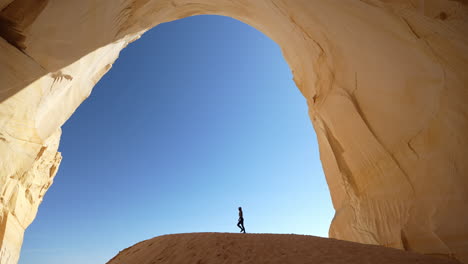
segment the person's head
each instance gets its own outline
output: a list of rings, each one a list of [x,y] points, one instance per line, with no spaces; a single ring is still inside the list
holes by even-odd
[[[240,210],[238,211],[242,211],[242,207],[237,208]]]

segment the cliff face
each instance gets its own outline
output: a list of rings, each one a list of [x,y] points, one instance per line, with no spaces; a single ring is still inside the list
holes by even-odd
[[[95,83],[108,71],[122,49],[157,24],[199,14],[214,14],[230,16],[254,26],[280,45],[293,73],[296,84],[308,101],[310,117],[317,133],[322,161],[336,213],[330,228],[330,237],[360,242],[383,245],[429,254],[452,255],[468,264],[468,178],[467,150],[468,146],[468,8],[465,1],[437,0],[364,0],[359,1],[275,0],[106,0],[98,1],[0,0],[0,210],[0,263],[17,263],[24,230],[31,223],[44,194],[50,186],[61,159],[57,150],[61,126],[90,93]]]

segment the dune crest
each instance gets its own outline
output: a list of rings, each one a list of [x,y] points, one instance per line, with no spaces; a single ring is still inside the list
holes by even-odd
[[[450,259],[433,257],[380,246],[368,245],[333,239],[302,235],[282,234],[247,234],[225,233],[189,233],[185,234],[166,235],[153,238],[139,243],[122,251],[106,264],[147,264],[180,263],[216,264],[225,263],[267,263],[272,264],[301,263],[326,263],[331,264],[374,263],[385,264],[389,263],[410,264],[418,263],[423,264],[454,264],[459,262]]]

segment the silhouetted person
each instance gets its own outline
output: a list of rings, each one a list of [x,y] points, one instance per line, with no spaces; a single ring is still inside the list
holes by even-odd
[[[237,208],[239,209],[239,217],[237,226],[241,229],[240,233],[247,233],[245,232],[244,221],[242,209],[241,207]]]

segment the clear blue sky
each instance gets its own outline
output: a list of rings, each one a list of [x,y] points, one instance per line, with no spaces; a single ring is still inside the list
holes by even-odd
[[[243,206],[247,233],[290,233],[326,236],[334,212],[320,162],[316,137],[308,117],[306,102],[292,80],[292,76],[278,46],[270,39],[252,27],[230,18],[215,16],[197,16],[157,26],[124,50],[109,73],[102,78],[91,95],[64,126],[60,149],[64,158],[54,183],[47,193],[34,223],[26,230],[20,264],[103,264],[124,248],[145,239],[164,234],[190,232],[237,232],[237,206]]]

